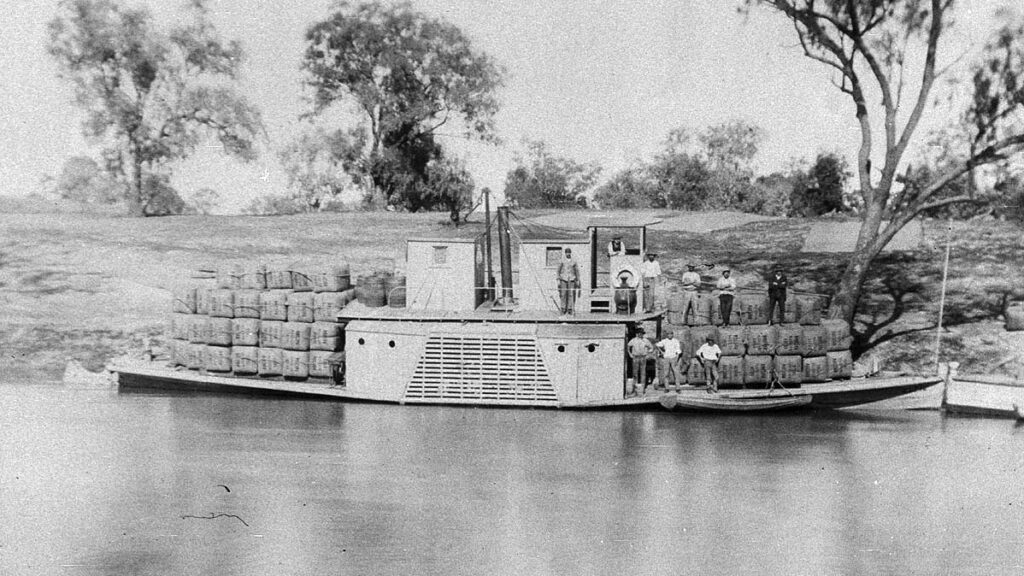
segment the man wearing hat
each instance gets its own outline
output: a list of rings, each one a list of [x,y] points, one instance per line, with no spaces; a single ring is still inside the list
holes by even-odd
[[[609,243],[608,246],[607,251],[609,258],[616,256],[625,255],[625,246],[622,240],[622,235],[615,235]]]
[[[647,360],[655,352],[654,347],[650,341],[645,336],[644,328],[637,328],[636,335],[628,342],[628,350],[630,358],[632,362],[632,372],[635,384],[635,388],[638,395],[643,395],[646,383]]]
[[[687,272],[683,273],[681,278],[683,307],[682,312],[683,323],[686,324],[686,317],[691,307],[693,308],[694,318],[696,321],[697,308],[696,310],[698,290],[701,282],[700,276],[696,271],[696,265],[692,264],[687,264]]]
[[[788,280],[781,269],[776,268],[772,276],[769,280],[768,292],[769,298],[769,324],[774,324],[774,311],[778,306],[779,314],[779,325],[785,321],[785,313],[787,294]]]
[[[562,314],[573,314],[575,305],[576,290],[579,285],[579,270],[578,263],[572,259],[572,252],[570,248],[565,248],[564,255],[559,264],[557,273],[560,299],[561,311]]]
[[[681,343],[675,336],[672,330],[668,329],[665,334],[665,338],[655,344],[662,351],[661,370],[660,372],[661,384],[668,392],[668,381],[671,375],[674,390],[678,391],[682,385],[686,383],[687,377],[685,371],[681,371],[681,363],[682,347]]]
[[[722,271],[722,277],[716,282],[716,287],[719,292],[720,309],[724,327],[728,327],[730,323],[732,309],[734,297],[737,286],[735,279],[731,278],[731,272],[728,268]]]
[[[694,353],[704,370],[704,374],[708,392],[717,392],[718,388],[718,373],[717,366],[721,356],[722,352],[712,336],[708,336],[705,343]]]
[[[657,254],[653,252],[647,252],[645,261],[640,264],[640,271],[643,281],[643,306],[645,312],[654,312],[656,286],[659,278],[662,273],[660,263],[656,261]]]

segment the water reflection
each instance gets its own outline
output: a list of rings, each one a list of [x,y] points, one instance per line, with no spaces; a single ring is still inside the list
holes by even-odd
[[[54,386],[0,386],[0,560],[15,574],[271,574],[294,573],[454,574],[681,573],[735,574],[1012,573],[1020,570],[1024,522],[1020,433],[1003,420],[945,420],[935,413],[805,412],[781,415],[723,417],[655,412],[589,412],[393,406],[219,396],[70,391]]]

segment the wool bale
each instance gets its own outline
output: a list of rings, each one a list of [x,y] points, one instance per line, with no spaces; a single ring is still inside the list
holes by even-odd
[[[260,318],[264,320],[273,320],[282,321],[287,320],[287,297],[291,290],[270,290],[272,291],[261,292],[259,298]]]
[[[795,298],[791,297],[786,300],[786,309],[783,318],[783,323],[798,323],[800,317],[799,310],[799,306]]]
[[[198,370],[203,368],[204,364],[204,355],[205,345],[197,343],[189,343],[186,348],[186,365],[189,369]]]
[[[822,297],[814,295],[798,295],[795,299],[794,303],[798,314],[798,323],[802,325],[817,325],[821,323],[824,302]]]
[[[667,312],[667,319],[670,324],[677,325],[685,325],[685,320],[684,316],[682,312],[672,311]]]
[[[762,385],[766,385],[771,382],[773,363],[773,357],[769,355],[748,355],[744,357],[744,380],[746,384]]]
[[[209,312],[210,316],[230,318],[234,317],[234,292],[229,289],[217,289],[211,291],[210,295]]]
[[[701,345],[705,344],[708,337],[714,338],[717,345],[718,341],[718,328],[714,326],[695,326],[690,327],[689,334],[690,349],[695,352]]]
[[[386,288],[387,278],[383,275],[378,274],[365,279],[363,288],[364,292],[364,304],[368,307],[382,307],[386,305]]]
[[[280,347],[288,350],[305,351],[309,349],[310,343],[310,324],[303,322],[285,322],[282,327]]]
[[[256,290],[239,289],[234,292],[234,318],[260,318],[261,312],[260,303],[261,293]]]
[[[272,268],[268,268],[266,272],[266,280],[267,288],[273,290],[288,289],[292,289],[293,283],[292,274],[290,270],[277,267]]]
[[[315,295],[313,302],[313,318],[315,322],[332,322],[336,320],[339,313],[344,307],[347,302],[345,300],[344,292],[323,292]]]
[[[259,365],[258,361],[259,353],[259,348],[252,346],[235,346],[232,348],[231,363],[233,372],[238,375],[257,374],[259,371]]]
[[[311,292],[292,292],[287,295],[286,299],[287,311],[286,315],[289,322],[314,322],[314,294]]]
[[[206,333],[205,343],[209,345],[218,346],[231,346],[233,333],[232,324],[232,319],[228,318],[216,317],[206,317],[205,335]]]
[[[227,347],[211,345],[206,345],[203,350],[203,366],[207,371],[218,372],[230,372],[232,365],[231,347]]]
[[[267,269],[265,264],[255,264],[244,269],[240,278],[239,284],[239,288],[251,290],[263,290],[267,289]]]
[[[264,348],[262,347],[258,349],[257,359],[258,363],[258,374],[261,376],[281,376],[283,367],[283,359],[282,350],[278,348]]]
[[[852,341],[849,324],[844,320],[835,319],[837,320],[824,320],[821,324],[826,332],[827,346],[827,350],[834,351],[846,350],[850,348]]]
[[[707,383],[704,374],[704,369],[700,362],[693,358],[692,357],[688,363],[683,365],[687,367],[687,374],[688,382],[692,385],[703,385]]]
[[[292,278],[292,287],[295,292],[309,292],[313,291],[313,277],[307,270],[296,267],[293,267],[291,272]]]
[[[706,294],[700,294],[696,300],[694,306],[693,325],[698,326],[704,326],[713,325],[713,298]]]
[[[174,313],[169,316],[169,324],[168,333],[171,338],[182,340],[189,340],[190,336],[190,327],[192,320],[195,316],[190,314]]]
[[[351,302],[357,300],[356,290],[354,287],[344,291],[341,294],[343,298],[343,305],[346,305]]]
[[[235,290],[240,288],[240,283],[242,272],[237,268],[226,269],[222,268],[217,270],[216,275],[216,287],[219,289]]]
[[[1007,306],[1004,314],[1005,320],[1005,329],[1008,331],[1020,331],[1024,330],[1024,302],[1016,302]]]
[[[684,299],[681,292],[673,292],[669,294],[667,301],[667,310],[671,313],[679,313],[683,312]]]
[[[188,362],[188,348],[190,344],[187,340],[177,339],[170,339],[168,342],[168,346],[170,358],[170,362],[172,366],[187,366]]]
[[[309,374],[308,371],[308,351],[282,350],[282,375],[288,378],[307,378]]]
[[[775,353],[783,355],[798,355],[802,353],[803,347],[803,327],[799,324],[791,324],[787,323],[777,327],[777,336]]]
[[[284,328],[285,322],[275,321],[261,320],[259,328],[259,343],[260,347],[275,348],[280,348],[282,344]]]
[[[815,357],[806,357],[802,359],[803,371],[803,382],[825,382],[829,377],[829,365],[827,356],[817,356]]]
[[[187,318],[186,322],[188,325],[188,341],[192,343],[202,344],[206,342],[207,336],[206,332],[207,326],[206,322],[207,316],[192,315]]]
[[[780,384],[786,385],[801,384],[803,377],[803,360],[801,356],[797,355],[778,355],[774,357],[774,367],[775,375]]]
[[[312,278],[313,290],[318,293],[323,292],[340,292],[350,287],[350,273],[348,264],[342,264],[326,268],[322,268],[317,270],[312,273]]]
[[[172,312],[176,313],[193,314],[196,312],[196,286],[186,286],[184,287],[176,287],[172,292]]]
[[[718,345],[722,348],[723,354],[733,356],[742,355],[746,353],[746,345],[748,336],[746,327],[742,326],[730,326],[726,327],[719,327],[717,331],[719,340]]]
[[[318,350],[310,350],[308,358],[308,370],[309,376],[319,378],[331,378],[334,374],[329,360],[333,352]]]
[[[801,353],[804,357],[824,356],[828,349],[828,335],[824,326],[804,326],[802,330]]]
[[[767,296],[763,294],[747,293],[740,293],[734,298],[733,313],[734,317],[738,317],[741,323],[749,325],[767,324],[768,320],[768,301]]]
[[[774,354],[777,346],[778,338],[778,332],[777,327],[764,324],[747,326],[747,354],[760,355]]]
[[[313,350],[330,351],[336,351],[341,349],[341,326],[333,322],[317,322],[310,325],[309,334],[309,349]]]
[[[720,384],[728,386],[743,386],[745,379],[745,364],[743,356],[734,356],[730,355],[721,357],[718,367]]]
[[[196,303],[195,306],[195,313],[201,315],[208,315],[210,308],[210,298],[212,289],[205,287],[197,287],[195,294]]]
[[[705,297],[710,301],[711,313],[710,323],[717,326],[721,326],[724,324],[723,320],[720,300],[717,295],[706,295]]]
[[[232,321],[232,342],[234,346],[259,346],[259,334],[260,320],[251,318],[237,318]]]
[[[354,290],[355,298],[358,302],[365,305],[365,284],[366,278],[360,274],[356,279]]]
[[[830,351],[825,354],[828,361],[828,374],[831,379],[847,379],[852,377],[853,364],[850,350],[843,350],[841,351]]]

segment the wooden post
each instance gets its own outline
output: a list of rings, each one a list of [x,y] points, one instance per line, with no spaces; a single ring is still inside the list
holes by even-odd
[[[941,336],[942,322],[944,310],[944,304],[946,293],[946,286],[948,274],[948,268],[950,255],[953,219],[951,215],[947,231],[947,239],[944,262],[940,301],[940,307],[938,316],[935,349],[935,359],[938,374],[940,358]]]

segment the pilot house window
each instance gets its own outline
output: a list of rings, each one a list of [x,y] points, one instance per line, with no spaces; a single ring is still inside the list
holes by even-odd
[[[561,247],[556,246],[554,247],[547,247],[545,252],[546,258],[546,267],[557,267],[561,260],[563,252]]]
[[[441,265],[446,264],[447,260],[447,246],[433,246],[433,258],[432,263],[435,265]]]

